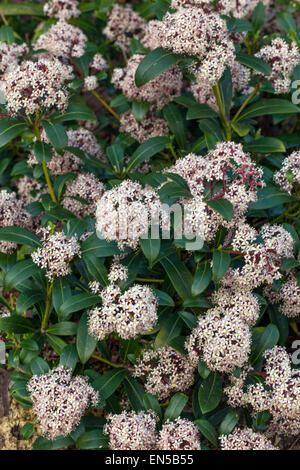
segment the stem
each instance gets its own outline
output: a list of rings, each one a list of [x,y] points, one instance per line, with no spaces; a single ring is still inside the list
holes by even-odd
[[[165,281],[160,279],[144,278],[136,278],[136,281],[145,282],[162,283]]]
[[[220,116],[226,135],[226,140],[229,141],[231,140],[231,131],[230,122],[227,118],[224,110],[222,101],[218,84],[217,84],[213,86],[213,88],[214,94],[216,99],[220,114]]]
[[[45,312],[43,317],[42,322],[41,328],[42,332],[45,332],[48,322],[49,312],[50,312],[51,298],[52,290],[53,286],[53,282],[52,281],[47,291],[46,304]]]
[[[51,198],[53,202],[57,203],[57,201],[53,188],[50,177],[48,171],[47,166],[45,161],[43,161],[42,164],[44,174],[47,184]],[[36,118],[34,126],[34,131],[36,136],[36,140],[41,141],[41,136],[39,127],[38,116],[36,116]]]
[[[95,354],[94,353],[91,357],[100,361],[111,366],[112,367],[116,368],[123,367],[123,366],[119,364],[113,363]]]
[[[174,157],[174,158],[176,161],[178,157],[177,156],[174,148],[172,143],[170,143],[169,146],[171,152],[173,157]]]
[[[258,83],[255,88],[252,92],[246,99],[241,106],[235,115],[232,120],[232,122],[235,122],[241,113],[247,105],[251,99],[252,99],[259,89],[260,87],[260,83]]]
[[[117,120],[120,120],[120,117],[110,106],[95,90],[91,90],[90,93],[92,93],[96,98]]]

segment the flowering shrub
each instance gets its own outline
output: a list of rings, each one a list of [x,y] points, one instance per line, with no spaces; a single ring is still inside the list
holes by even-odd
[[[0,365],[10,373],[11,397],[36,417],[18,430],[39,449],[64,448],[126,450],[272,450],[292,447],[300,432],[300,330],[300,155],[298,89],[300,77],[300,5],[293,0],[149,0],[125,2],[120,0],[53,0],[29,2],[0,3],[0,281],[0,341]]]

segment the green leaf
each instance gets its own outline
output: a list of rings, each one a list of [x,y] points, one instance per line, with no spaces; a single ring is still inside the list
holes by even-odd
[[[252,23],[254,31],[259,31],[261,28],[264,22],[266,10],[264,5],[261,1],[256,5],[252,18]]]
[[[283,271],[287,271],[291,269],[293,269],[300,266],[300,262],[294,258],[283,258],[282,261],[282,269]]]
[[[59,321],[62,321],[68,319],[69,315],[70,314],[64,315],[63,316],[60,312],[60,308],[72,295],[72,293],[70,285],[67,278],[63,277],[59,277],[54,280],[53,284],[52,295],[52,300],[54,308],[58,315]]]
[[[60,355],[60,359],[59,363],[60,367],[62,365],[69,369],[70,369],[74,370],[76,366],[78,360],[78,356],[76,348],[77,347],[73,344],[64,347]]]
[[[50,145],[41,141],[36,141],[34,144],[34,152],[36,159],[40,162],[47,162],[51,161],[52,157],[52,149]]]
[[[211,268],[210,263],[211,262],[207,261],[198,266],[198,269],[196,274],[191,288],[192,294],[194,296],[196,296],[200,294],[205,291],[211,281],[212,277],[212,272]]]
[[[239,416],[237,412],[233,410],[228,412],[222,421],[219,428],[219,435],[226,435],[231,433],[238,422],[239,420]]]
[[[262,361],[263,357],[263,353],[268,349],[273,348],[277,343],[279,339],[279,332],[277,326],[270,324],[266,327],[254,328],[253,333],[252,346],[251,348],[250,363],[254,366],[258,364]]]
[[[205,419],[199,419],[195,421],[194,422],[194,423],[198,428],[203,436],[216,447],[218,446],[218,436],[217,432],[214,427],[210,422]]]
[[[145,410],[149,410],[149,409],[153,410],[160,419],[161,419],[162,414],[161,412],[161,408],[157,398],[153,395],[149,393],[145,393],[143,399],[144,404],[144,408]]]
[[[257,201],[253,203],[250,203],[249,208],[251,210],[256,210],[269,209],[285,203],[291,202],[295,201],[295,198],[291,196],[287,193],[274,185],[269,183],[264,187],[258,190],[257,195]]]
[[[206,364],[203,360],[199,359],[198,364],[198,371],[201,378],[205,379],[210,375],[211,371],[207,366]]]
[[[229,267],[231,259],[229,254],[227,252],[220,250],[214,250],[213,255],[213,278],[215,282],[219,282],[223,277],[226,273]]]
[[[13,29],[9,26],[4,25],[0,27],[0,41],[2,42],[6,42],[7,44],[11,44],[15,42],[15,38]]]
[[[121,173],[123,169],[124,165],[124,151],[122,147],[119,143],[115,143],[112,145],[107,147],[106,150],[106,154],[109,161],[113,169],[116,173]]]
[[[186,265],[181,262],[176,254],[168,256],[161,259],[160,262],[165,270],[173,286],[181,298],[184,299],[190,297],[191,293],[192,275],[186,266]]]
[[[7,118],[2,118],[0,121],[0,147],[2,147],[26,130],[27,130],[27,126],[25,122],[25,121],[19,119]],[[1,10],[1,5],[0,7],[0,12]]]
[[[98,303],[99,303],[99,298],[98,296],[87,293],[80,293],[75,295],[74,295],[66,300],[61,306],[59,310],[59,314],[65,317],[66,316],[71,313],[86,309]]]
[[[72,438],[67,436],[68,437],[60,437],[56,439],[52,440],[49,440],[45,438],[40,436],[35,441],[33,445],[34,450],[56,450],[64,448],[70,445],[74,444],[74,442]]]
[[[61,124],[47,120],[43,120],[42,123],[44,129],[50,142],[53,146],[55,149],[60,150],[65,148],[68,144],[68,137],[65,129]]]
[[[27,259],[18,262],[8,271],[5,277],[5,285],[8,290],[16,287],[20,284],[27,279],[32,276],[41,273],[38,267],[31,259]]]
[[[81,361],[84,365],[88,361],[95,349],[97,344],[97,339],[91,336],[88,331],[88,314],[85,312],[81,317],[78,326],[77,336],[76,343],[78,354]]]
[[[98,450],[102,448],[107,448],[109,439],[108,440],[108,436],[104,436],[101,431],[97,429],[95,430],[88,431],[83,434],[82,433],[78,439],[77,438],[76,445],[77,449],[84,450],[96,449]]]
[[[57,323],[53,325],[48,328],[47,333],[49,333],[53,335],[62,336],[67,336],[76,334],[77,330],[77,324],[73,322],[66,321],[62,321],[64,322]]]
[[[137,87],[141,87],[151,80],[159,75],[172,66],[178,63],[181,57],[175,55],[171,52],[165,50],[161,48],[156,48],[158,49],[153,50],[142,60],[137,69],[135,76],[135,83]]]
[[[172,339],[176,338],[180,334],[183,323],[181,317],[173,313],[172,313],[161,323],[160,330],[157,335],[155,339],[154,345],[154,349],[158,349],[168,345]]]
[[[93,388],[99,392],[104,399],[109,398],[117,389],[123,381],[127,373],[127,369],[122,368],[120,367],[110,371],[102,375],[96,379],[93,383]]]
[[[174,301],[166,292],[153,288],[152,289],[155,293],[158,299],[158,305],[161,306],[171,306],[171,307],[175,305]]]
[[[261,59],[257,57],[247,54],[240,52],[236,55],[236,60],[243,65],[244,65],[252,69],[261,73],[266,76],[270,75],[272,70],[269,64],[268,64]]]
[[[102,287],[106,287],[108,285],[107,270],[105,266],[101,260],[88,254],[83,257],[83,258],[89,272],[95,280],[99,282]]]
[[[284,143],[279,139],[271,137],[264,137],[262,136],[257,139],[256,139],[249,143],[244,146],[244,150],[248,152],[254,152],[266,154],[269,153],[276,153],[285,152],[286,150]]]
[[[151,264],[155,261],[158,256],[160,252],[161,242],[160,238],[141,238],[140,241],[141,248],[144,254],[147,259]]]
[[[145,392],[143,386],[135,379],[131,377],[127,376],[126,376],[124,380],[124,388],[126,395],[128,398],[132,409],[137,413],[145,409],[143,399]]]
[[[203,308],[209,308],[211,307],[211,303],[207,298],[200,295],[199,296],[195,296],[185,299],[183,303],[183,307],[186,308],[198,308],[196,307]]]
[[[129,160],[127,166],[127,172],[129,172],[135,167],[146,160],[147,160],[161,151],[166,147],[169,142],[168,138],[162,137],[153,137],[142,143],[133,154]]]
[[[191,313],[186,311],[179,311],[178,314],[183,320],[188,327],[188,328],[193,329],[197,327],[198,321],[196,316]]]
[[[56,122],[63,122],[81,120],[83,121],[88,120],[96,120],[96,117],[94,113],[89,107],[80,104],[71,104],[67,109],[64,114],[60,115],[56,118],[55,119]]]
[[[180,415],[186,404],[187,404],[188,398],[185,394],[181,393],[175,393],[177,394],[173,395],[167,408],[166,409],[164,416],[164,420],[173,420],[177,419]]]
[[[49,372],[50,370],[50,368],[48,364],[45,360],[40,357],[35,357],[30,363],[30,368],[33,375],[37,375],[38,376],[43,375]]]
[[[280,114],[295,114],[299,113],[299,107],[295,105],[291,102],[287,100],[279,99],[261,99],[248,107],[240,114],[237,120],[238,121],[255,117],[267,115]]]
[[[20,431],[20,433],[24,438],[26,440],[30,439],[34,432],[34,425],[31,423],[27,422],[22,428]]]
[[[216,372],[212,372],[206,379],[204,379],[199,389],[198,395],[199,405],[201,410],[203,414],[207,413],[213,410],[217,407],[221,400],[222,394],[222,380],[220,375]]]
[[[233,216],[233,206],[232,204],[229,200],[225,199],[216,199],[212,200],[206,201],[206,204],[215,211],[222,215],[227,221],[231,221]]]
[[[42,246],[40,239],[34,234],[28,230],[24,228],[12,226],[5,227],[0,227],[0,240],[14,242],[12,243],[22,244],[27,246],[31,246],[37,248]]]
[[[97,257],[106,257],[121,253],[117,245],[115,242],[108,242],[104,239],[98,237],[94,234],[82,243],[81,247],[81,251],[82,255],[86,254]]]
[[[33,319],[25,318],[21,316],[16,314],[17,315],[12,315],[8,317],[0,318],[0,331],[4,331],[8,333],[21,334],[31,333],[37,330],[37,326],[35,321]]]
[[[56,353],[60,355],[65,347],[67,346],[67,343],[61,338],[57,336],[49,334],[46,334],[47,339],[49,343],[49,344]]]
[[[167,122],[169,127],[171,131],[174,135],[177,143],[180,149],[185,149],[186,145],[186,136],[185,131],[184,120],[182,115],[178,107],[174,103],[169,103],[164,107],[163,112],[164,117]]]
[[[140,123],[147,113],[150,107],[150,103],[141,101],[138,101],[134,100],[132,104],[132,111],[135,118],[138,123]]]
[[[282,346],[284,346],[288,338],[289,332],[289,327],[288,318],[283,314],[279,310],[276,306],[272,305],[268,305],[268,313],[270,320],[271,323],[277,326],[280,335],[279,337],[278,344]]]
[[[199,104],[194,104],[188,108],[188,110],[186,118],[188,120],[198,119],[209,118],[214,118],[218,117],[218,114],[211,108],[207,105],[198,103]]]
[[[45,296],[43,292],[32,290],[26,290],[26,291],[20,294],[17,299],[16,306],[16,312],[20,314],[21,314],[34,305],[44,299]]]

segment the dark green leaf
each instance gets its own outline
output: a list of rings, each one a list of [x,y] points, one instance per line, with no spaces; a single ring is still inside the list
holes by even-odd
[[[203,436],[216,447],[218,446],[218,435],[215,429],[211,423],[205,419],[199,419],[195,421],[194,422],[200,431]]]
[[[198,266],[198,269],[193,282],[191,290],[193,296],[196,296],[200,294],[205,291],[205,290],[208,286],[212,278],[212,272],[210,264],[210,262],[206,261]]]
[[[198,395],[199,405],[201,410],[203,414],[207,413],[213,410],[217,407],[220,402],[222,395],[222,380],[220,375],[216,372],[211,372],[209,376],[205,379],[203,381],[199,389]]]
[[[167,408],[166,409],[164,416],[164,420],[173,420],[177,419],[180,415],[186,404],[187,404],[188,398],[185,394],[181,393],[175,393],[177,394],[173,395]]]
[[[227,221],[231,221],[231,220],[233,216],[233,206],[231,202],[229,200],[225,199],[216,199],[212,200],[206,201],[206,204],[215,211],[222,215]]]
[[[97,339],[91,336],[88,331],[88,314],[85,312],[81,317],[78,326],[77,337],[76,342],[78,354],[80,359],[83,364],[86,363],[91,356],[95,349],[97,344]]]
[[[153,50],[142,60],[137,69],[135,76],[135,83],[138,88],[142,86],[168,69],[179,62],[180,58],[172,53],[161,48],[156,48],[158,49]]]
[[[230,260],[230,256],[227,252],[220,250],[214,250],[213,257],[213,278],[215,282],[219,282],[223,277],[227,271],[229,267],[231,259]]]

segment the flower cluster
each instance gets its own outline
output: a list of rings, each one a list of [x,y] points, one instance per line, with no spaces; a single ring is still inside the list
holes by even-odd
[[[106,26],[103,30],[103,32],[109,40],[115,42],[116,45],[122,49],[125,50],[129,49],[131,40],[131,38],[140,39],[143,33],[143,29],[145,28],[146,24],[145,20],[138,15],[130,6],[122,7],[115,2],[108,16],[108,21]]]
[[[94,134],[87,129],[81,127],[75,130],[71,129],[67,131],[68,141],[68,146],[76,148],[101,160],[106,159]],[[61,155],[54,150],[52,152],[52,157],[51,161],[47,162],[47,166],[53,175],[58,175],[71,172],[76,172],[83,164],[84,161],[70,151],[65,151],[63,155]],[[31,152],[27,161],[27,162],[30,167],[37,164],[38,162],[33,152]],[[41,136],[42,140],[47,143],[49,142],[45,132],[43,132]]]
[[[167,420],[163,425],[158,437],[157,448],[159,450],[169,450],[173,451],[178,450],[201,450],[200,441],[200,437],[198,429],[193,423],[186,419],[178,418],[173,421]]]
[[[139,377],[143,377],[146,379],[145,386],[146,391],[154,395],[156,395],[159,400],[164,400],[174,393],[187,390],[194,382],[194,366],[188,356],[182,354],[170,347],[163,347],[156,350],[145,350],[135,366],[134,371],[134,376]]]
[[[262,284],[272,284],[274,280],[280,279],[282,275],[280,272],[282,257],[292,257],[293,251],[294,241],[290,233],[281,226],[265,224],[258,232],[252,227],[245,223],[241,223],[237,228],[233,239],[231,245],[234,251],[241,254],[244,260],[244,264],[242,267],[230,268],[221,281],[223,285],[234,287],[240,286],[244,288],[253,289]]]
[[[267,286],[264,292],[270,303],[280,303],[279,310],[286,316],[291,318],[296,317],[300,315],[300,286],[297,280],[294,275],[290,272],[286,281],[282,284],[280,288],[276,292],[271,286]]]
[[[100,296],[102,300],[102,307],[93,309],[89,313],[89,328],[90,334],[100,340],[105,339],[106,336],[115,331],[121,338],[126,339],[134,338],[141,334],[152,329],[155,325],[157,321],[157,299],[153,291],[148,286],[142,285],[133,285],[123,293],[118,285],[120,280],[125,280],[127,276],[126,271],[122,265],[113,265],[109,278],[111,284],[100,292]],[[93,286],[95,292],[96,286]]]
[[[51,227],[39,229],[38,234],[42,236],[42,246],[32,253],[32,259],[37,265],[46,270],[46,275],[48,279],[52,281],[54,278],[68,275],[71,271],[70,263],[74,257],[81,255],[80,246],[77,240],[76,236],[69,238],[62,232],[51,233]]]
[[[47,2],[43,6],[45,16],[57,18],[63,20],[68,20],[73,17],[77,17],[80,15],[80,11],[78,8],[78,0],[51,0]]]
[[[289,156],[284,159],[282,165],[281,169],[274,174],[274,181],[286,191],[290,194],[292,193],[294,183],[299,184],[300,182],[300,151],[294,151]]]
[[[24,209],[24,205],[22,201],[17,199],[15,192],[9,192],[3,188],[0,192],[0,227],[6,227],[13,226],[26,227],[28,224],[28,215]],[[9,253],[15,249],[17,245],[15,243],[8,241],[0,241],[0,252],[5,253]]]
[[[87,38],[80,28],[72,25],[63,20],[59,20],[57,23],[52,25],[48,31],[40,35],[34,45],[34,50],[37,51],[45,49],[49,53],[54,56],[62,59],[65,61],[69,62],[71,58],[83,56],[84,55]]]
[[[207,241],[212,240],[221,224],[228,227],[238,224],[248,209],[249,202],[256,201],[257,189],[263,186],[262,172],[251,159],[250,154],[244,152],[241,145],[233,142],[226,142],[217,144],[216,148],[203,157],[194,154],[190,154],[183,158],[177,160],[175,165],[167,171],[177,174],[186,180],[193,197],[182,201],[185,213],[185,221],[188,232],[196,235]],[[206,204],[204,196],[209,189],[210,199],[227,198],[234,206],[234,217],[229,223],[218,213],[214,211]]]
[[[187,340],[186,345],[191,360],[196,367],[200,357],[202,356],[209,369],[216,370],[222,372],[228,372],[236,367],[242,367],[246,362],[250,353],[251,339],[251,335],[249,327],[254,325],[259,315],[259,306],[257,298],[249,291],[240,289],[238,290],[233,290],[221,288],[213,296],[213,300],[216,306],[208,311],[205,316],[199,318],[198,325]]]
[[[22,201],[25,206],[29,204],[38,200],[42,194],[46,192],[46,188],[37,180],[28,176],[24,176],[19,179],[16,184],[18,195]]]
[[[97,202],[103,194],[105,190],[103,183],[97,179],[95,175],[91,173],[79,173],[76,179],[67,183],[62,206],[66,209],[73,212],[77,217],[82,218],[95,213]]]
[[[140,62],[144,59],[144,55],[134,54],[128,61],[125,69],[115,68],[112,77],[112,82],[117,88],[121,89],[122,93],[127,96],[129,100],[146,101],[158,109],[163,108],[167,103],[180,94],[182,86],[182,72],[178,66],[173,66],[157,77],[151,80],[141,87],[137,87],[135,83],[135,74]]]
[[[6,106],[9,112],[13,115],[22,113],[29,115],[39,112],[43,109],[47,110],[55,108],[63,111],[66,107],[68,99],[68,93],[65,87],[65,82],[73,77],[71,66],[64,65],[57,59],[53,58],[49,59],[41,58],[36,62],[30,61],[29,60],[24,62],[5,74],[3,82],[3,88],[6,98]]]
[[[67,435],[78,425],[81,418],[85,411],[90,405],[97,406],[98,402],[98,393],[87,383],[87,377],[80,376],[72,377],[72,370],[61,366],[41,376],[34,375],[30,380],[27,387],[34,405],[33,409],[39,421],[42,434],[49,439],[54,439],[58,437]]]
[[[8,44],[4,42],[0,41],[0,73],[4,73],[15,68],[19,63],[20,58],[21,58],[30,51],[26,45],[27,44]]]
[[[216,84],[221,77],[226,67],[232,65],[234,60],[235,54],[234,44],[230,39],[225,20],[224,20],[216,13],[212,12],[208,12],[196,7],[181,9],[172,14],[168,12],[162,20],[160,39],[162,47],[172,50],[174,53],[186,55],[198,58],[191,64],[191,70],[195,75],[199,82],[203,81],[208,82],[212,85]]]
[[[267,434],[271,436],[280,434],[288,436],[299,434],[300,428],[300,375],[299,370],[291,368],[291,359],[285,348],[280,346],[276,346],[269,350],[265,351],[264,355],[266,360],[264,367],[266,377],[264,383],[251,384],[247,386],[245,392],[245,381],[247,377],[247,372],[237,381],[233,379],[233,386],[224,391],[229,395],[229,401],[232,406],[248,406],[256,413],[269,410],[271,414],[271,419],[268,425]]]
[[[277,38],[272,41],[270,45],[264,47],[255,55],[269,64],[272,70],[271,75],[265,78],[271,82],[274,88],[276,94],[287,93],[290,91],[290,87],[291,81],[290,77],[295,67],[300,61],[300,57],[297,45],[293,43],[288,43],[281,38]]]
[[[245,428],[243,429],[235,429],[232,433],[227,435],[223,435],[220,437],[221,445],[222,450],[232,450],[236,451],[241,450],[280,450],[271,444],[270,439],[268,439],[263,435],[253,431],[251,428]]]
[[[118,242],[118,246],[123,249],[127,246],[135,249],[138,247],[140,237],[148,233],[150,219],[159,221],[162,212],[160,199],[157,193],[151,188],[144,188],[139,184],[126,179],[120,184],[110,190],[106,191],[97,204],[96,215],[96,229],[109,241],[114,240]]]
[[[216,0],[215,2],[211,0],[172,0],[171,3],[172,8],[177,9],[181,7],[193,7],[198,6],[204,9],[210,10],[215,7],[216,10],[221,14],[226,15],[230,15],[230,14],[236,18],[248,18],[253,12],[258,3],[258,0]],[[262,0],[263,5],[267,8],[271,2],[271,0]]]
[[[141,143],[153,137],[159,136],[163,136],[169,132],[168,124],[163,118],[159,118],[155,117],[153,113],[149,112],[140,122],[137,122],[131,110],[121,115],[120,124],[120,132],[129,134],[136,140]]]

